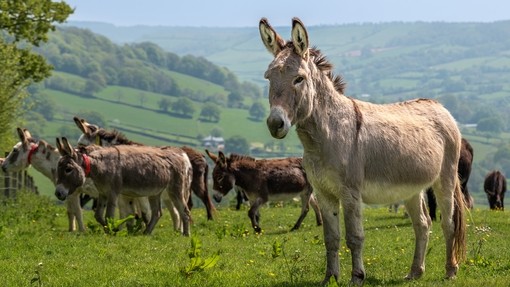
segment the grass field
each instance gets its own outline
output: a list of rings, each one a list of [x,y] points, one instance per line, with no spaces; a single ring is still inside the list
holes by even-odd
[[[90,210],[85,212],[89,228],[85,234],[67,232],[65,211],[63,205],[56,205],[51,198],[19,193],[16,201],[8,201],[0,207],[0,276],[3,286],[227,286],[315,286],[323,279],[325,262],[322,228],[315,226],[313,212],[307,216],[301,229],[295,232],[289,232],[299,213],[299,207],[295,204],[267,207],[261,210],[263,234],[255,235],[250,226],[245,207],[240,212],[225,206],[219,207],[214,221],[207,222],[204,209],[193,209],[192,237],[186,238],[172,231],[169,216],[165,214],[151,236],[118,234],[114,236],[104,234],[101,230],[93,231],[95,224]],[[421,279],[409,282],[403,279],[409,267],[414,247],[412,227],[409,220],[402,215],[388,212],[387,208],[368,208],[364,209],[364,224],[366,235],[364,251],[364,259],[367,275],[365,286],[507,286],[510,279],[510,264],[506,250],[510,233],[510,218],[506,212],[493,212],[486,209],[474,209],[468,220],[468,258],[461,266],[456,280],[443,281],[444,265],[444,242],[439,223],[433,224],[427,255],[427,270]],[[350,277],[350,255],[343,238],[340,253],[341,273],[339,286],[346,286]],[[200,258],[206,260],[218,255],[215,266],[199,271],[191,272],[189,252],[194,249],[196,255],[198,249]],[[201,243],[201,248],[191,249],[192,238]]]

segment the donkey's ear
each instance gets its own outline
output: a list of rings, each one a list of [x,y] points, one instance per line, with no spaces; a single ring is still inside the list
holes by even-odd
[[[206,154],[211,158],[212,161],[216,163],[216,162],[218,158],[217,156],[211,153],[206,149],[205,150]]]
[[[30,132],[29,133],[28,129],[24,128],[26,129],[23,129],[23,133],[24,132],[26,138],[29,139],[27,138],[32,138],[32,136]]]
[[[28,143],[26,136],[24,132],[21,128],[18,127],[17,130],[18,135],[23,146],[26,146]]]
[[[87,135],[90,134],[90,131],[87,124],[86,123],[84,119],[79,119],[79,118],[75,116],[73,119],[75,123],[82,132]]]
[[[56,138],[56,145],[58,150],[62,157],[63,156],[67,155],[67,154],[59,138]]]
[[[262,18],[259,23],[259,30],[262,41],[269,52],[275,56],[283,49],[285,45],[285,41],[279,35],[271,26],[266,18]]]
[[[221,151],[218,152],[218,156],[219,158],[218,163],[222,165],[222,166],[226,166],[227,164],[227,160],[223,152]]]
[[[67,153],[73,157],[75,157],[76,154],[75,151],[69,142],[66,137],[62,137],[62,142],[63,146]]]
[[[309,52],[308,47],[309,49],[309,42],[308,35],[306,29],[303,24],[299,18],[295,17],[292,21],[292,39],[294,47],[296,53],[300,55],[303,59],[308,60]]]

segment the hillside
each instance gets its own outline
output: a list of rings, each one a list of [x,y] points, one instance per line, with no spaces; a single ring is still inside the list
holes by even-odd
[[[70,118],[76,114],[97,116],[107,127],[119,129],[134,140],[150,144],[187,144],[201,149],[199,138],[219,130],[225,138],[241,136],[254,147],[272,147],[278,154],[257,154],[263,156],[300,155],[301,149],[294,132],[289,139],[278,142],[270,137],[263,119],[253,120],[247,109],[254,102],[268,103],[255,91],[266,85],[262,75],[271,58],[262,45],[256,28],[228,28],[118,27],[100,24],[94,25],[87,24],[89,29],[105,34],[107,38],[82,29],[65,27],[58,30],[41,50],[56,67],[53,77],[46,82],[44,87],[34,88],[35,99],[26,105],[45,115],[28,115],[27,125],[35,134],[48,139],[63,135],[76,136],[77,130]],[[463,134],[475,145],[475,164],[472,177],[473,191],[483,200],[480,186],[486,171],[498,167],[510,174],[510,147],[508,141],[510,98],[508,94],[510,87],[506,80],[509,76],[510,22],[461,24],[439,23],[396,23],[309,27],[312,43],[320,48],[336,66],[348,83],[347,94],[376,102],[390,102],[419,96],[437,98],[448,108],[461,123],[474,123],[486,129],[463,128]],[[165,110],[159,104],[166,98],[172,103],[180,98],[189,98],[195,110],[188,115]],[[200,115],[202,108],[212,101],[220,107],[221,115],[217,121],[204,120]],[[288,36],[289,27],[276,27],[282,36]],[[259,88],[236,79],[259,82]],[[196,67],[204,67],[210,72],[206,73]],[[229,103],[231,99],[238,99],[236,104]]]

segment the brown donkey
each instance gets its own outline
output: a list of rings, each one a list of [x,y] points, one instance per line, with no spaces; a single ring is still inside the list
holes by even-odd
[[[208,220],[212,220],[215,209],[209,195],[207,182],[208,172],[208,165],[205,156],[201,153],[189,147],[184,146],[180,148],[185,151],[190,159],[193,171],[193,177],[191,185],[192,192],[205,204]],[[115,130],[111,131],[107,131],[95,125],[90,124],[83,119],[80,119],[74,116],[74,121],[83,134],[80,137],[78,141],[78,145],[85,145],[96,144],[102,146],[125,145],[143,145],[132,141],[128,139],[121,133]],[[190,195],[188,202],[188,208],[191,209],[193,205],[192,197]]]
[[[143,233],[150,234],[161,216],[161,206],[160,197],[162,192],[167,192],[182,221],[182,233],[188,237],[190,233],[190,213],[186,203],[189,193],[189,188],[191,181],[191,165],[187,156],[180,148],[158,148],[142,146],[121,146],[98,148],[93,146],[87,154],[75,151],[68,142],[66,138],[62,138],[62,143],[57,138],[57,146],[62,156],[58,162],[57,171],[57,184],[55,194],[62,201],[84,183],[87,176],[92,179],[99,192],[99,202],[96,211],[96,219],[105,226],[106,222],[102,217],[104,204],[101,202],[106,201],[106,218],[113,218],[118,196],[122,194],[132,197],[148,197],[151,208],[151,219]]]
[[[267,119],[267,125],[272,137],[283,139],[294,125],[304,149],[303,166],[318,198],[324,222],[324,236],[326,251],[326,274],[323,282],[327,283],[331,276],[339,277],[339,206],[341,202],[345,225],[346,241],[352,257],[351,283],[362,284],[365,279],[365,270],[362,257],[364,237],[362,214],[362,203],[373,204],[390,204],[403,199],[413,225],[415,236],[415,251],[408,279],[420,278],[425,269],[425,255],[428,242],[431,220],[427,211],[422,191],[432,185],[442,215],[441,222],[446,243],[446,279],[456,276],[459,262],[465,257],[465,208],[457,172],[461,141],[461,135],[454,119],[445,108],[434,100],[420,99],[394,104],[378,105],[346,97],[343,93],[345,85],[341,77],[333,75],[333,66],[318,49],[310,48],[308,33],[301,21],[295,17],[292,22],[291,41],[286,42],[263,17],[259,23],[259,29],[262,41],[267,49],[274,57],[264,75],[269,81],[269,93],[270,113]]]
[[[249,199],[250,203],[250,208],[248,214],[255,232],[260,233],[261,229],[258,222],[260,217],[259,210],[260,206],[269,201],[289,200],[297,196],[301,197],[302,208],[300,216],[294,226],[291,230],[297,230],[306,216],[311,205],[315,212],[317,225],[322,225],[322,217],[317,203],[313,194],[313,190],[306,177],[306,175],[302,167],[302,158],[267,159],[257,160],[251,157],[233,154],[227,159],[220,150],[218,157],[206,150],[207,155],[216,163],[212,173],[213,181],[213,188],[216,192],[215,197],[219,197],[218,200],[236,186],[240,187]]]

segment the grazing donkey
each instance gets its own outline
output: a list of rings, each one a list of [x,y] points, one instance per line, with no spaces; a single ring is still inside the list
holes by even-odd
[[[504,211],[504,198],[506,190],[506,179],[504,175],[498,170],[493,170],[486,175],[484,183],[484,190],[488,198],[489,204],[491,210],[499,210]]]
[[[189,188],[191,181],[191,165],[187,156],[180,148],[157,148],[142,146],[129,146],[123,145],[111,147],[98,148],[92,145],[90,153],[83,153],[75,150],[71,147],[66,138],[62,138],[62,143],[57,138],[57,147],[62,156],[58,162],[57,171],[57,184],[55,194],[62,201],[84,183],[88,176],[92,179],[99,192],[99,202],[96,211],[96,219],[104,225],[106,221],[102,218],[104,202],[106,202],[106,218],[113,218],[118,195],[122,194],[134,197],[148,197],[151,209],[151,220],[144,230],[144,234],[150,234],[161,216],[161,206],[160,197],[162,192],[167,192],[182,221],[182,231],[184,235],[189,236],[190,212],[186,205],[186,201],[189,196]]]
[[[468,208],[472,209],[474,204],[473,199],[468,190],[467,184],[470,176],[471,170],[474,154],[473,149],[469,142],[464,138],[462,138],[460,154],[458,165],[458,173],[461,185],[461,191],[464,197],[465,203]],[[436,213],[437,205],[435,197],[432,188],[428,188],[426,192],[428,205],[429,209],[429,215],[434,222],[436,219]]]
[[[457,172],[461,141],[461,135],[454,119],[446,109],[434,100],[420,99],[393,104],[379,105],[361,101],[344,96],[345,83],[341,77],[333,75],[333,66],[317,48],[310,48],[307,30],[298,18],[293,18],[291,31],[292,41],[286,42],[263,17],[258,24],[262,42],[274,58],[264,75],[269,81],[269,93],[270,113],[267,119],[267,125],[272,137],[283,139],[293,125],[304,148],[303,166],[318,198],[324,222],[324,237],[326,249],[326,271],[323,283],[327,283],[331,276],[339,277],[339,259],[338,254],[340,237],[339,220],[339,204],[342,204],[346,234],[346,242],[352,257],[351,284],[362,284],[366,277],[362,257],[364,237],[362,214],[362,202],[369,204],[390,204],[403,199],[413,224],[416,240],[412,265],[406,278],[411,279],[419,278],[425,270],[425,252],[427,247],[431,222],[422,191],[429,187],[433,187],[442,216],[441,223],[446,243],[446,279],[456,276],[459,262],[465,257],[465,208]]]
[[[191,189],[195,194],[204,204],[206,208],[208,220],[212,220],[215,209],[209,195],[207,182],[208,170],[208,165],[205,156],[201,153],[189,147],[184,146],[181,147],[190,159],[193,170],[193,177],[191,185]],[[111,131],[107,131],[95,125],[90,124],[83,119],[79,119],[77,116],[73,118],[78,128],[83,132],[78,141],[78,145],[85,145],[96,144],[102,146],[125,145],[143,145],[132,141],[128,139],[121,133],[115,130]],[[192,197],[190,195],[188,202],[188,208],[191,209],[193,205]]]
[[[316,201],[313,195],[313,190],[307,180],[306,175],[302,167],[302,158],[267,159],[257,160],[251,157],[233,154],[227,159],[220,150],[218,157],[206,150],[207,155],[216,163],[212,173],[213,181],[213,189],[217,192],[214,196],[216,200],[220,201],[222,196],[227,194],[235,186],[239,186],[249,199],[250,203],[250,208],[248,214],[255,232],[260,233],[261,229],[259,225],[259,207],[268,201],[288,200],[300,195],[302,203],[302,208],[300,216],[292,229],[297,231],[308,212],[310,203],[315,212],[316,216],[317,225],[322,225],[322,217]]]

